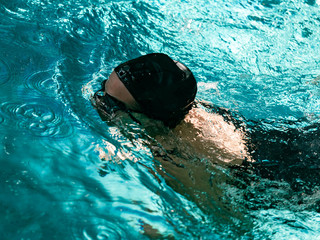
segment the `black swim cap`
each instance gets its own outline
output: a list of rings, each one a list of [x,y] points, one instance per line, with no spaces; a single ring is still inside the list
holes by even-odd
[[[181,121],[191,108],[197,91],[197,83],[191,71],[186,66],[179,62],[173,60],[165,54],[159,53],[154,53],[152,54],[145,55],[121,64],[114,70],[122,82],[140,106],[143,112],[148,116],[162,121],[170,127],[174,127]]]

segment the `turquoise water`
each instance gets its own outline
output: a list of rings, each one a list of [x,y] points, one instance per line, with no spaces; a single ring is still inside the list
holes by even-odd
[[[98,1],[0,0],[0,128],[1,152],[0,199],[1,223],[0,228],[2,239],[237,239],[320,239],[320,209],[319,174],[312,175],[311,180],[299,174],[293,177],[299,188],[293,188],[291,180],[262,177],[254,171],[245,176],[224,166],[207,167],[203,164],[191,161],[187,169],[193,173],[185,176],[196,180],[201,176],[209,188],[203,188],[198,184],[191,188],[166,171],[143,142],[130,140],[118,129],[103,122],[91,105],[90,96],[116,65],[126,60],[151,52],[164,52],[189,66],[198,80],[198,97],[242,115],[247,122],[261,122],[265,132],[295,130],[297,139],[304,139],[306,143],[298,161],[307,163],[312,156],[314,169],[319,169],[319,129],[320,103],[320,2],[309,0],[282,1],[278,0],[218,1],[153,0],[147,1]],[[293,174],[294,168],[289,167],[284,175]],[[279,150],[268,149],[270,154]],[[262,137],[262,142],[272,141]]]

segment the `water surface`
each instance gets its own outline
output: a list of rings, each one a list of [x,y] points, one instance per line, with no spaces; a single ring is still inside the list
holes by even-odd
[[[196,239],[320,239],[319,188],[319,174],[312,175],[314,181],[304,177],[303,171],[285,173],[288,179],[271,178],[254,172],[244,173],[218,165],[208,167],[201,162],[190,161],[187,169],[195,179],[201,175],[213,194],[209,196],[199,185],[189,188],[168,172],[152,154],[151,150],[139,141],[133,142],[117,128],[102,122],[90,102],[90,95],[111,72],[116,65],[126,60],[151,52],[163,52],[184,63],[193,71],[198,81],[198,97],[239,114],[250,124],[261,123],[263,131],[296,131],[297,142],[305,141],[299,162],[306,162],[306,173],[312,157],[312,165],[316,170],[320,164],[318,147],[320,104],[320,53],[319,2],[309,0],[275,1],[261,0],[239,1],[177,1],[173,0],[115,1],[48,1],[0,0],[0,138],[1,142],[0,161],[2,169],[0,189],[1,231],[3,239],[147,239],[151,238]],[[274,141],[262,135],[262,142]],[[267,151],[271,157],[277,145]]]

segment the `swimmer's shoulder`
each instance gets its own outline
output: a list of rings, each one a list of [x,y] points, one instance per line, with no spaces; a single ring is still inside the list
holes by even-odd
[[[219,106],[207,101],[203,100],[197,100],[195,103],[196,108],[200,108],[204,110],[209,113],[214,114],[220,115],[224,120],[225,121],[233,124],[237,129],[245,127],[247,121],[244,116],[243,116],[238,112],[234,110],[230,110],[230,109]]]

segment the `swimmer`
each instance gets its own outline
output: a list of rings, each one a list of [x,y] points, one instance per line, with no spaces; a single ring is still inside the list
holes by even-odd
[[[94,96],[95,103],[101,117],[105,120],[110,121],[114,120],[118,116],[125,112],[135,121],[147,129],[152,136],[169,152],[177,151],[186,155],[196,155],[201,157],[210,159],[213,163],[224,163],[241,164],[243,160],[248,158],[245,142],[245,136],[243,132],[233,124],[224,120],[224,117],[217,113],[213,113],[207,108],[208,104],[195,100],[197,89],[197,83],[193,74],[189,68],[180,62],[171,59],[168,55],[159,53],[145,55],[121,64],[115,68],[107,80],[103,81],[101,90],[97,91]]]
[[[121,64],[115,68],[107,80],[103,80],[101,88],[94,94],[93,103],[102,119],[117,126],[123,134],[134,142],[142,141],[150,150],[154,158],[157,171],[174,190],[187,197],[210,214],[215,207],[215,201],[224,195],[224,190],[220,187],[220,183],[224,184],[227,180],[226,174],[222,171],[215,168],[224,165],[239,165],[248,158],[245,142],[245,136],[242,130],[230,121],[225,121],[224,117],[208,108],[208,103],[196,100],[197,84],[195,77],[188,67],[164,54],[159,53],[145,55]],[[135,132],[142,128],[146,135],[139,135]],[[234,215],[237,213],[224,213]]]
[[[182,63],[174,60],[165,54],[159,53],[145,55],[121,64],[115,68],[107,80],[103,81],[101,90],[97,91],[94,96],[94,104],[102,119],[112,123],[125,118],[126,115],[144,129],[155,142],[149,142],[149,147],[154,155],[171,175],[183,180],[185,186],[195,187],[195,182],[200,181],[209,166],[219,165],[253,167],[255,172],[261,176],[280,181],[287,180],[295,189],[300,189],[301,181],[306,182],[311,186],[320,185],[319,171],[320,167],[320,128],[318,122],[302,128],[289,127],[301,122],[308,122],[302,119],[292,123],[283,123],[287,126],[281,129],[265,128],[274,124],[265,120],[261,121],[250,121],[234,115],[227,110],[196,99],[197,85],[195,78],[190,69]],[[196,183],[198,190],[206,193],[210,187],[204,183],[203,187]],[[200,166],[196,167],[195,162],[206,162],[206,167]],[[198,180],[187,182],[191,175],[194,180],[198,176]],[[207,179],[211,177],[207,170]],[[183,170],[178,166],[185,166]]]

